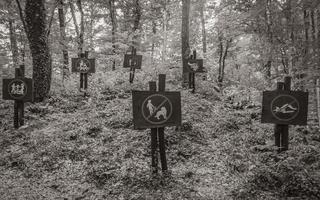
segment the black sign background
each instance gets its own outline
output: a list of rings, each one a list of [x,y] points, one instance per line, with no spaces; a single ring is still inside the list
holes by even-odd
[[[308,105],[308,93],[300,91],[263,91],[262,113],[261,122],[264,123],[285,124],[286,125],[307,125]]]
[[[142,61],[142,55],[136,55],[134,56],[130,54],[125,54],[123,66],[125,68],[130,68],[141,69]],[[136,63],[135,65],[131,66],[129,62],[130,60],[131,59],[135,59]]]
[[[203,66],[203,59],[189,59],[184,63],[186,63],[185,70],[186,68],[186,72],[190,72],[203,73],[205,72],[205,70]],[[197,64],[198,66],[199,67],[195,70],[192,70],[188,63],[193,64]]]
[[[135,129],[140,128],[153,128],[169,126],[181,126],[181,97],[180,92],[164,92],[142,91],[132,91],[133,119]],[[157,108],[154,113],[151,117],[147,107],[148,102],[151,98],[152,102]],[[167,120],[161,115],[158,114],[162,107],[165,107],[167,112]]]
[[[3,99],[6,100],[20,100],[26,102],[32,102],[33,100],[33,90],[34,86],[33,84],[33,80],[29,78],[15,78],[11,79],[3,79],[3,89],[2,87],[3,93]],[[23,96],[15,96],[10,94],[10,84],[14,82],[20,82],[18,83],[24,82],[24,85],[26,85],[26,94]]]
[[[90,64],[90,66],[89,64],[90,68],[87,73],[95,73],[95,60],[94,58],[86,59],[88,58],[72,58],[72,72],[79,72],[83,73],[83,72],[79,70],[78,65],[78,64],[80,60],[81,59],[87,60]]]

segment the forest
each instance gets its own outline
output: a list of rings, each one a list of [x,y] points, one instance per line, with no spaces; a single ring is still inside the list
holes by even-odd
[[[314,0],[0,0],[0,97],[0,199],[75,199],[163,200],[278,199],[320,199],[320,1]]]

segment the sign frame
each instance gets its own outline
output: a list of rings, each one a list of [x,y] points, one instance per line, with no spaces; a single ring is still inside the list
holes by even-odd
[[[137,69],[141,69],[142,61],[142,55],[141,55],[125,54],[124,57],[123,68],[130,68]],[[133,65],[130,65],[130,59],[134,60],[137,62]]]
[[[95,65],[95,58],[88,58],[82,57],[84,58],[71,58],[72,64],[72,72],[87,73],[94,73],[96,72]],[[83,60],[88,63],[89,63],[89,69],[85,71],[81,71],[78,66],[81,60]]]
[[[167,92],[153,91],[141,91],[133,90],[132,93],[133,118],[134,128],[135,129],[157,128],[169,126],[181,126],[182,121],[181,116],[181,96],[180,92],[166,91]],[[161,96],[166,97],[163,99],[167,99],[168,104],[164,103],[163,105],[171,105],[171,114],[167,115],[167,119],[165,121],[163,116],[160,110],[164,107],[157,105],[158,109],[154,111],[152,118],[153,117],[157,117],[164,120],[161,122],[152,122],[152,120],[147,120],[145,116],[144,111],[145,110],[144,105],[146,105],[148,98],[157,96]],[[167,108],[169,106],[163,106]]]
[[[34,83],[33,79],[29,78],[19,77],[15,78],[11,78],[9,79],[7,78],[3,79],[2,89],[3,91],[3,99],[6,100],[16,100],[26,102],[33,102],[34,100],[33,94],[34,90]],[[25,85],[26,91],[25,95],[24,95],[20,97],[14,97],[10,92],[10,85],[14,82],[21,82]]]
[[[203,66],[203,59],[187,59],[186,64],[186,72],[201,73],[206,73],[206,71],[204,67]],[[191,64],[195,64],[195,62],[198,66],[196,70],[193,70],[191,66],[189,65]]]
[[[261,123],[269,123],[287,125],[307,125],[308,109],[308,92],[298,91],[276,90],[274,91],[264,91],[263,93],[262,110]],[[289,103],[283,103],[287,101]]]

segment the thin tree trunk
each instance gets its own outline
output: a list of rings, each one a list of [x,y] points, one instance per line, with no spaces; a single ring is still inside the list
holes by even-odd
[[[84,13],[82,7],[82,2],[81,0],[77,0],[76,2],[80,13],[80,24],[79,41],[78,52],[79,56],[83,51],[84,45]]]
[[[201,4],[202,2],[200,11],[201,19],[202,35],[203,52],[205,54],[207,51],[206,33],[205,20],[204,13],[205,5],[206,1],[204,0],[202,0],[201,2]]]
[[[90,5],[90,16],[89,18],[90,20],[88,28],[89,28],[88,34],[89,36],[87,37],[90,42],[89,45],[87,43],[87,50],[93,51],[94,47],[94,31],[95,17],[96,19],[95,15],[97,11],[95,6],[96,6],[94,2],[91,2]]]
[[[26,46],[26,42],[24,42],[28,39],[26,38],[25,37],[25,36],[22,31],[19,33],[19,37],[21,45],[20,51],[21,57],[21,61],[23,65],[25,62],[25,58]]]
[[[10,16],[8,21],[9,25],[9,31],[10,39],[11,49],[13,65],[15,68],[18,67],[19,63],[19,52],[17,43],[16,30],[15,32],[16,27],[13,25],[15,24],[13,19]]]
[[[72,18],[74,23],[75,29],[77,36],[77,38],[79,38],[80,32],[79,33],[79,28],[76,18],[75,12],[75,8],[72,2],[70,1],[69,0],[70,11],[71,9]]]
[[[132,30],[134,35],[133,40],[133,44],[136,45],[139,43],[137,40],[138,39],[136,31],[140,28],[141,11],[140,1],[139,0],[135,0],[134,7],[134,19],[133,28]]]
[[[154,57],[155,43],[154,38],[152,42],[151,57],[151,62],[153,66],[154,63]],[[152,28],[153,36],[157,35],[156,34],[157,29],[155,19],[153,19],[152,24]]]
[[[69,61],[68,63],[69,58],[67,44],[66,38],[65,21],[64,5],[64,0],[59,0],[58,14],[59,16],[60,35],[60,40],[62,51],[63,57],[62,74],[62,82],[64,82],[65,78],[69,76],[69,68],[68,70]]]
[[[219,61],[218,76],[218,85],[221,89],[223,80],[222,71],[222,67],[223,51],[223,41],[222,36],[219,36],[219,59],[218,63]]]
[[[267,35],[269,42],[270,45],[269,50],[267,63],[265,66],[265,74],[268,81],[271,81],[271,71],[273,56],[273,37],[272,26],[272,22],[271,7],[270,9],[271,4],[271,0],[267,0],[266,5],[266,10],[265,14],[267,30]]]
[[[117,29],[116,13],[115,4],[115,0],[109,0],[109,5],[110,17],[112,25],[112,49],[113,47],[112,52],[114,56],[116,52],[115,49],[116,49],[115,42],[116,38],[115,36]],[[115,59],[113,59],[112,64],[112,70],[115,70]]]
[[[167,30],[168,22],[168,12],[167,5],[168,1],[166,0],[164,1],[163,16],[163,25],[162,29],[163,33],[163,37],[162,52],[162,63],[166,62],[167,54],[167,48],[168,34]]]
[[[181,51],[183,68],[182,81],[183,81],[182,84],[184,87],[188,85],[189,79],[188,81],[189,78],[187,70],[185,67],[187,66],[187,60],[190,54],[189,35],[189,25],[190,5],[190,0],[186,0],[182,1],[182,27],[181,31],[182,53]]]
[[[225,48],[223,48],[223,41],[221,35],[219,38],[220,43],[219,41],[219,69],[218,82],[218,86],[221,88],[223,84],[225,67],[225,61],[227,57],[228,52],[230,44],[232,41],[232,39],[227,40],[226,43]]]

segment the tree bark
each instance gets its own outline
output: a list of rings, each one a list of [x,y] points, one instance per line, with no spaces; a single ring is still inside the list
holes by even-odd
[[[202,39],[203,53],[205,54],[207,51],[206,33],[205,20],[204,14],[205,6],[206,1],[204,0],[202,0],[201,3],[200,13],[201,19],[202,35]]]
[[[112,49],[113,47],[112,52],[114,56],[116,52],[115,49],[116,49],[115,42],[116,38],[115,36],[117,29],[116,13],[115,4],[115,0],[109,0],[109,7],[110,17],[112,25]],[[112,64],[112,70],[115,70],[115,59],[113,59]]]
[[[154,57],[155,43],[154,38],[152,42],[151,57],[151,62],[153,66],[154,63]],[[154,37],[156,34],[157,28],[156,24],[157,26],[155,19],[153,19],[152,24],[152,32]]]
[[[51,75],[52,71],[51,60],[47,35],[47,23],[45,5],[45,0],[26,0],[25,11],[26,34],[28,39],[32,57],[33,65],[33,79],[35,83],[34,87],[35,93],[35,101],[43,101],[48,95],[50,90],[51,82]]]
[[[79,57],[80,55],[83,51],[84,45],[84,13],[82,7],[82,2],[81,0],[77,0],[76,2],[80,13],[80,29],[79,36],[78,51]]]
[[[182,86],[187,86],[189,81],[189,78],[187,70],[185,67],[187,66],[187,60],[190,54],[189,35],[189,25],[190,5],[190,0],[185,0],[183,1],[182,2],[182,27],[181,32],[182,52],[181,52],[183,68],[182,79]]]
[[[134,5],[134,9],[133,14],[134,14],[133,18],[134,16],[134,22],[132,31],[134,32],[135,36],[134,38],[138,38],[136,36],[135,30],[136,32],[140,27],[141,11],[140,1],[139,0],[135,0]],[[135,43],[137,43],[137,41],[132,41]]]
[[[266,5],[265,12],[265,16],[267,31],[267,36],[269,43],[270,46],[268,52],[268,59],[266,64],[265,65],[265,75],[268,81],[270,82],[271,80],[271,72],[273,57],[273,37],[272,26],[272,22],[271,7],[270,9],[271,4],[271,0],[267,0]]]
[[[218,78],[218,86],[221,88],[223,85],[225,66],[225,61],[227,57],[228,52],[230,44],[232,41],[232,39],[230,39],[226,40],[226,44],[224,48],[223,45],[223,38],[221,35],[219,38],[219,66],[218,73],[219,71]]]
[[[162,52],[162,63],[166,62],[167,54],[167,49],[168,37],[168,33],[167,29],[168,25],[168,10],[167,8],[168,0],[164,0],[163,11],[163,25],[162,29],[163,33],[163,37]]]
[[[73,3],[70,1],[69,0],[70,11],[71,9],[72,18],[74,23],[75,29],[77,36],[78,39],[80,34],[79,31],[79,27],[76,19],[75,10]]]
[[[18,67],[19,63],[19,52],[17,42],[16,32],[15,31],[16,27],[14,26],[15,22],[14,21],[10,16],[8,20],[9,26],[10,43],[11,47],[12,59],[14,68]]]
[[[59,4],[58,11],[59,18],[60,36],[60,42],[62,50],[63,57],[62,74],[62,82],[64,82],[65,78],[69,76],[69,67],[68,69],[69,63],[69,58],[67,44],[66,38],[65,21],[64,5],[64,0],[59,0]]]

